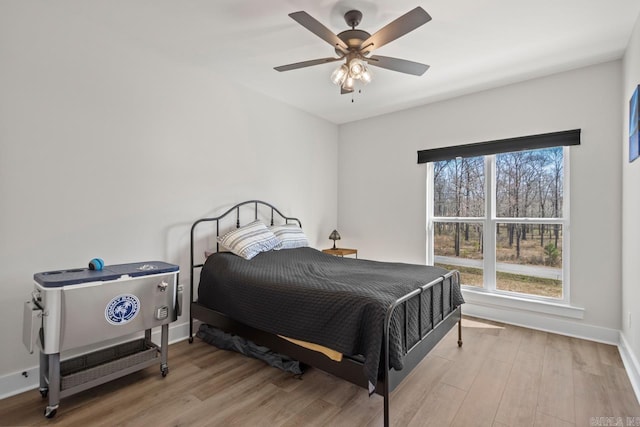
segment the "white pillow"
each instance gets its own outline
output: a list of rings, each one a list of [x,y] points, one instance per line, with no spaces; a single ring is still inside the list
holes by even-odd
[[[275,235],[278,239],[280,243],[276,249],[290,249],[309,246],[308,238],[307,237],[299,226],[295,224],[285,224],[268,227]]]
[[[279,240],[261,221],[257,220],[244,226],[229,232],[217,239],[219,244],[229,249],[231,252],[248,260],[260,253],[274,249],[279,245]]]

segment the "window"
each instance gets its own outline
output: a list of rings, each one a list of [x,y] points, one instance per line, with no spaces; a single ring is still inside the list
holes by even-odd
[[[427,263],[461,271],[461,284],[499,293],[513,293],[531,298],[568,301],[568,217],[568,147],[554,147],[433,161],[428,163],[427,184]]]

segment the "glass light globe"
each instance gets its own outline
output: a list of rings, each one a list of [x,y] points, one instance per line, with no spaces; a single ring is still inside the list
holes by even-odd
[[[346,78],[344,83],[342,86],[343,89],[348,90],[353,90],[354,86],[354,79],[350,76]]]
[[[365,84],[366,84],[370,83],[372,79],[372,75],[370,71],[367,69],[365,69],[365,70],[360,77],[360,80]]]
[[[364,62],[359,59],[355,58],[356,59],[352,59],[349,63],[349,76],[355,79],[360,79],[363,72],[364,73],[366,69]]]
[[[331,81],[336,85],[341,86],[344,82],[347,77],[348,73],[348,67],[344,64],[334,70],[331,76]]]

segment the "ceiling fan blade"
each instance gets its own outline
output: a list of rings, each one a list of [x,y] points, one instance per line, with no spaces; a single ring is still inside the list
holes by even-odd
[[[393,21],[372,35],[362,43],[363,48],[362,50],[363,54],[379,48],[384,45],[410,32],[431,20],[431,16],[421,7],[416,8]]]
[[[288,15],[301,25],[328,43],[335,48],[339,47],[345,54],[348,50],[348,46],[330,30],[325,26],[307,13],[303,11],[291,13]]]
[[[312,66],[328,63],[334,62],[343,59],[342,57],[336,58],[330,57],[326,57],[328,58],[324,58],[318,59],[305,61],[276,67],[274,69],[281,72]]]
[[[394,71],[420,76],[424,74],[429,67],[429,65],[392,57],[374,55],[369,58],[364,58],[370,65]]]

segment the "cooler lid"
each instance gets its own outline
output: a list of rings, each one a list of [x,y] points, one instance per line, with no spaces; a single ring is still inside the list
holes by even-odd
[[[132,277],[160,274],[175,272],[179,272],[179,266],[159,261],[148,261],[143,262],[113,265],[106,266],[101,270],[98,271],[87,268],[81,268],[43,272],[34,274],[34,280],[41,285],[48,288],[65,286],[98,281],[109,281],[118,279],[125,275]]]

